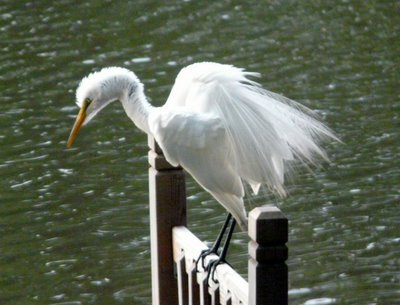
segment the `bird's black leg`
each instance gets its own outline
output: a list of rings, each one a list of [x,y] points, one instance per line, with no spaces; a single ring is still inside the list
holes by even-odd
[[[226,230],[233,216],[229,213],[221,230],[216,240],[211,248],[206,250],[203,250],[199,256],[199,257],[196,262],[196,271],[198,271],[198,267],[197,267],[200,260],[202,261],[202,265],[203,269],[207,269],[204,265],[204,261],[205,257],[211,254],[215,254],[218,255],[218,251],[219,249]]]
[[[235,227],[236,221],[237,220],[233,219],[232,220],[226,239],[221,253],[219,256],[219,258],[211,262],[210,263],[207,267],[208,272],[207,281],[207,283],[211,273],[212,281],[217,282],[214,277],[215,270],[218,265],[223,263],[227,263],[226,258],[227,252],[229,247],[233,232]]]

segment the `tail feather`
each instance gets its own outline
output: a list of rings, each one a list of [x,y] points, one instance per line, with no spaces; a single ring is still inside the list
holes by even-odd
[[[211,192],[211,193],[217,200],[235,219],[242,231],[247,232],[248,228],[248,222],[245,209],[244,207],[244,203],[242,198],[228,193],[219,193]]]
[[[328,138],[338,140],[331,130],[314,117],[311,110],[287,98],[263,89],[251,80],[247,80],[245,72],[244,71],[241,80],[218,83],[213,91],[213,96],[215,100],[215,107],[225,123],[231,145],[229,154],[240,176],[251,184],[255,191],[258,183],[265,184],[272,190],[276,192],[282,197],[286,195],[284,184],[284,175],[291,169],[287,165],[289,161],[296,160],[301,162],[314,164],[319,156],[327,160],[327,156],[320,145],[321,141]]]

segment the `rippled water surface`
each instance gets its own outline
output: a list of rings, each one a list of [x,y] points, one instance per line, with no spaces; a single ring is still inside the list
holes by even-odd
[[[263,73],[260,83],[271,90],[282,93],[316,110],[345,143],[326,146],[333,163],[314,170],[315,176],[302,170],[288,185],[290,196],[283,200],[267,195],[251,201],[250,207],[267,202],[277,204],[290,219],[289,259],[291,304],[397,304],[400,297],[400,123],[399,55],[400,43],[400,6],[398,1],[357,0],[329,1],[231,1],[177,1],[171,5],[161,1],[94,1],[79,4],[75,1],[5,1],[0,7],[0,304],[151,304],[147,176],[147,152],[146,137],[135,129],[118,104],[110,106],[82,131],[73,149],[64,148],[77,110],[74,101],[74,91],[82,76],[101,67],[115,65],[133,69],[144,83],[151,102],[160,106],[166,99],[175,76],[182,67],[193,62],[207,60],[233,64]],[[201,238],[211,241],[224,217],[222,208],[188,178],[190,226]],[[238,232],[230,257],[232,264],[245,274],[247,261],[247,238]]]

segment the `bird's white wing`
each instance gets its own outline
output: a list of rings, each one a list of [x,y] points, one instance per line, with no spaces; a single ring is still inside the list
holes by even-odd
[[[205,189],[209,192],[237,219],[242,228],[246,228],[246,216],[242,198],[244,194],[243,186],[240,177],[235,171],[226,153],[228,142],[225,127],[222,123],[220,118],[210,114],[196,113],[175,109],[171,111],[162,107],[150,115],[149,120],[149,127],[151,132],[163,151],[166,158],[171,164],[175,166],[180,165]]]
[[[224,126],[219,118],[208,114],[193,113],[185,111],[169,111],[161,109],[152,113],[149,118],[149,124],[150,130],[157,142],[160,146],[166,158],[172,165],[176,166],[180,165],[188,171],[208,190],[219,192],[229,192],[238,196],[244,196],[243,189],[238,173],[232,172],[231,162],[226,154],[227,146],[228,145],[226,131]]]
[[[227,141],[225,154],[231,159],[235,171],[243,179],[249,182],[255,193],[261,184],[265,184],[282,196],[285,196],[284,181],[284,175],[288,168],[288,162],[296,158],[302,162],[312,162],[316,156],[326,157],[319,145],[319,139],[326,137],[336,138],[329,129],[310,115],[311,111],[295,102],[263,89],[255,82],[247,78],[248,75],[257,75],[232,66],[213,63],[197,63],[182,69],[177,78],[165,106],[167,108],[183,107],[193,112],[212,114],[220,118],[221,122],[225,128]]]

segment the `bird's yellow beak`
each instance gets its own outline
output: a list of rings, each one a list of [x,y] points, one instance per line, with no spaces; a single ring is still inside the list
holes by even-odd
[[[69,137],[68,140],[67,144],[67,148],[70,148],[74,142],[76,137],[84,122],[86,118],[86,112],[88,107],[90,103],[90,100],[86,99],[83,104],[77,116]]]

